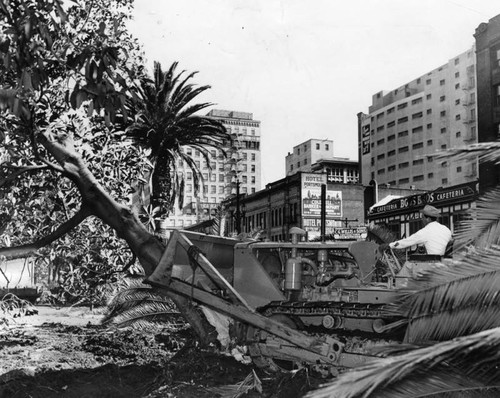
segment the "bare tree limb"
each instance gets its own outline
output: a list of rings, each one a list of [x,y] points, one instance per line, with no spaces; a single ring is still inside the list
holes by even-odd
[[[26,256],[51,243],[63,236],[84,221],[91,213],[89,209],[84,206],[70,219],[66,222],[62,224],[54,231],[48,235],[32,243],[14,247],[4,247],[0,248],[0,256],[4,256],[8,258],[16,258]]]

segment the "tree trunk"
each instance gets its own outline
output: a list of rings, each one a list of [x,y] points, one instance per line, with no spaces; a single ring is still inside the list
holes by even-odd
[[[82,199],[82,207],[87,208],[90,213],[99,218],[106,224],[115,230],[119,237],[125,240],[142,265],[147,276],[151,274],[158,264],[166,246],[156,237],[147,230],[130,208],[119,203],[107,193],[88,168],[80,156],[74,149],[71,137],[66,137],[63,142],[54,140],[44,135],[39,138],[42,144],[54,157],[62,168],[62,174],[72,180],[78,188]],[[168,294],[177,306],[179,310],[190,324],[198,335],[203,345],[214,341],[214,337],[210,335],[207,321],[193,307],[187,298],[168,292]]]

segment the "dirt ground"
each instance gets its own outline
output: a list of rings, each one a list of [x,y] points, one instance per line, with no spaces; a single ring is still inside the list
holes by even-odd
[[[21,397],[45,398],[56,397],[82,398],[87,397],[145,397],[149,398],[168,397],[234,397],[237,393],[237,384],[242,382],[248,377],[255,380],[253,367],[236,361],[233,357],[199,347],[189,328],[185,327],[174,330],[162,330],[155,333],[131,330],[111,331],[100,326],[103,309],[91,310],[87,308],[61,308],[37,306],[38,314],[16,318],[0,329],[0,398]],[[262,393],[253,388],[245,397],[300,397],[313,386],[304,375],[282,376],[270,375],[256,370],[255,374],[262,384]]]

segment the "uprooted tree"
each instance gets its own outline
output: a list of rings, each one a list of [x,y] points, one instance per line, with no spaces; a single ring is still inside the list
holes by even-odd
[[[129,204],[133,188],[139,179],[154,170],[156,161],[168,173],[168,165],[177,159],[183,145],[189,145],[194,135],[197,146],[217,145],[227,137],[223,128],[202,123],[194,113],[208,105],[186,106],[199,92],[186,82],[192,75],[183,78],[162,72],[152,80],[162,82],[160,86],[148,85],[139,46],[127,32],[125,23],[132,9],[132,0],[102,0],[98,2],[71,1],[68,9],[64,8],[67,3],[60,0],[0,0],[0,188],[0,198],[3,206],[1,232],[11,237],[10,244],[0,248],[0,255],[7,257],[27,256],[56,242],[67,242],[59,246],[58,256],[74,256],[70,247],[71,234],[116,238],[128,245],[131,254],[115,260],[124,265],[136,256],[147,276],[154,270],[165,248],[164,244],[146,228]],[[171,297],[204,342],[209,338],[205,322],[184,298],[172,293]],[[163,147],[167,155],[157,154],[138,144],[149,144],[156,149]],[[118,256],[112,249],[100,252],[96,256]],[[144,100],[162,102],[145,109]],[[85,242],[92,248],[100,247],[100,241]],[[82,265],[82,259],[77,257],[72,260],[76,268]],[[139,142],[127,139],[127,131],[132,131],[131,137]],[[155,96],[147,87],[158,89]],[[153,140],[148,134],[158,134]]]

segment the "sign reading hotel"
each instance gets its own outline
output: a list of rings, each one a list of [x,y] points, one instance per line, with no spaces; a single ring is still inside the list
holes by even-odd
[[[326,174],[322,174],[302,173],[302,218],[321,218],[321,186],[328,183]],[[326,218],[338,218],[342,217],[342,191],[337,191],[329,190],[327,185],[326,196]]]

